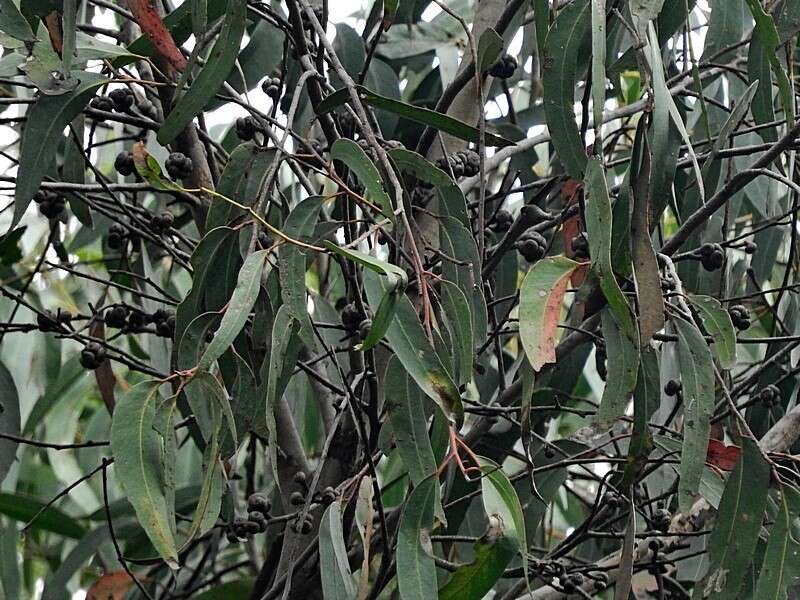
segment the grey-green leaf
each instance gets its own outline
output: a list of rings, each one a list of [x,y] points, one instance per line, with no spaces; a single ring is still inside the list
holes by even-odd
[[[691,303],[698,311],[703,321],[703,325],[714,341],[711,348],[722,368],[727,369],[733,368],[736,364],[736,333],[729,313],[716,298],[708,296],[697,296],[691,295],[687,297]]]
[[[36,102],[26,113],[26,123],[20,147],[19,166],[15,190],[14,213],[9,231],[17,225],[24,214],[38,189],[45,175],[54,163],[59,145],[64,129],[84,108],[96,89],[108,80],[98,74],[89,72],[74,72],[73,76],[77,79],[78,85],[69,92],[58,95],[40,95]]]
[[[688,513],[691,508],[694,496],[698,491],[706,456],[710,430],[710,419],[714,406],[714,377],[712,357],[704,338],[695,325],[680,318],[671,319],[678,336],[677,351],[682,383],[684,414],[684,437],[679,470],[679,506],[682,512]]]
[[[579,50],[590,34],[591,21],[589,0],[577,0],[561,10],[546,39],[543,77],[545,114],[552,142],[565,169],[572,178],[582,179],[587,159],[576,121],[574,109],[576,80]]]
[[[340,160],[354,173],[365,189],[365,197],[376,205],[384,216],[392,221],[394,217],[391,199],[385,191],[382,179],[376,167],[361,147],[352,140],[341,138],[332,143],[330,154],[332,160]]]
[[[324,600],[352,600],[356,595],[356,590],[349,564],[342,528],[342,518],[343,508],[342,501],[338,500],[329,505],[322,517],[320,524],[319,539],[320,571]]]
[[[220,324],[212,340],[198,362],[198,370],[209,370],[214,361],[222,355],[232,344],[243,328],[259,294],[262,274],[268,253],[268,250],[260,250],[248,256],[239,272],[237,283]]]
[[[229,0],[225,14],[225,20],[219,35],[211,52],[207,58],[204,66],[194,79],[191,87],[187,90],[167,116],[156,137],[163,146],[171,143],[194,117],[203,110],[206,105],[214,96],[231,71],[239,52],[239,45],[245,30],[247,4],[245,0]]]
[[[764,600],[787,600],[789,587],[800,580],[800,540],[797,535],[795,523],[800,510],[800,492],[789,485],[780,484],[777,500],[777,510],[768,540],[754,597]]]
[[[119,398],[113,416],[111,431],[111,448],[113,452],[115,474],[129,501],[133,505],[140,523],[159,554],[171,568],[178,568],[177,548],[173,533],[175,525],[169,518],[171,508],[167,504],[162,463],[162,438],[153,428],[161,381],[146,381],[133,386]]]
[[[715,525],[708,541],[709,559],[709,571],[704,582],[696,586],[694,597],[735,600],[741,598],[740,591],[755,551],[766,507],[770,478],[770,466],[764,459],[755,441],[744,436],[742,443],[742,454],[725,488],[719,507]],[[710,593],[697,593],[703,590]]]
[[[437,498],[438,480],[436,476],[430,476],[421,481],[411,493],[404,509],[399,528],[397,544],[397,571],[399,592],[401,600],[426,600],[437,597],[437,583],[436,570],[432,555],[433,551],[431,546],[430,537],[434,521],[434,508]]]
[[[0,433],[19,437],[21,427],[19,398],[14,380],[7,368],[0,361]],[[4,480],[16,458],[17,442],[10,439],[0,439],[0,484]]]
[[[605,342],[607,361],[607,375],[600,406],[595,420],[599,426],[606,428],[611,426],[615,420],[622,416],[636,387],[639,364],[639,348],[626,336],[622,332],[610,311],[606,309],[601,314],[603,335]]]

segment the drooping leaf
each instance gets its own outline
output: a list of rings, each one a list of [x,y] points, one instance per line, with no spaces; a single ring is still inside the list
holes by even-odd
[[[639,371],[634,392],[634,422],[632,436],[628,451],[621,489],[628,489],[635,481],[646,464],[647,459],[653,447],[652,435],[649,426],[650,418],[659,407],[661,390],[658,356],[655,350],[649,345],[642,349],[638,367]]]
[[[358,144],[351,140],[340,138],[331,147],[330,155],[332,160],[340,160],[354,173],[365,189],[365,197],[376,205],[385,218],[393,220],[394,216],[391,199],[386,192],[379,171],[364,151]]]
[[[769,536],[758,580],[754,597],[766,600],[787,600],[789,588],[800,580],[800,545],[795,524],[800,508],[800,493],[793,487],[781,484],[777,498],[777,508],[774,523],[770,529]]]
[[[341,501],[338,500],[329,505],[322,517],[320,524],[319,545],[321,581],[325,600],[350,600],[356,597],[356,590],[349,564],[342,526],[342,519],[343,507]]]
[[[0,361],[0,433],[12,436],[19,436],[21,427],[19,398],[14,380],[7,368]],[[16,458],[16,454],[18,443],[12,439],[0,439],[0,484],[4,480]]]
[[[13,0],[0,0],[0,31],[12,37],[24,42],[33,42],[37,40],[28,22],[22,14]]]
[[[679,318],[672,319],[678,336],[677,351],[682,383],[684,414],[684,439],[679,470],[679,504],[681,511],[686,513],[690,510],[693,500],[693,495],[697,493],[705,460],[710,430],[710,419],[714,406],[714,377],[711,353],[703,337],[695,325]]]
[[[164,483],[162,438],[153,427],[161,382],[155,381],[144,381],[132,387],[120,397],[114,411],[111,430],[111,447],[115,459],[114,469],[118,480],[135,510],[140,523],[159,554],[171,568],[178,568],[178,557],[176,543],[173,532],[176,526],[170,520],[173,508],[168,506]]]
[[[355,86],[361,101],[375,108],[386,111],[415,122],[420,123],[469,142],[477,143],[480,137],[478,129],[447,115],[428,109],[408,104],[394,99],[379,95],[362,86]],[[350,95],[348,89],[340,89],[324,99],[315,109],[317,115],[325,114],[350,101]],[[485,137],[485,142],[487,146],[503,147],[513,145],[513,142],[492,133],[486,132]]]
[[[595,137],[594,148],[594,155],[602,155],[602,138],[603,112],[606,95],[606,47],[607,43],[606,24],[606,0],[591,0],[591,42],[592,48],[591,71],[592,83],[591,88]]]
[[[535,371],[539,371],[546,364],[556,362],[555,349],[557,328],[560,319],[562,304],[570,278],[580,264],[561,256],[542,259],[533,265],[524,279],[520,291],[519,325],[521,341],[526,355]]]
[[[607,375],[600,406],[596,418],[596,422],[599,427],[606,428],[610,427],[616,419],[623,415],[637,384],[640,351],[636,344],[629,339],[621,330],[617,322],[608,309],[601,313],[603,335],[605,342],[607,361]]]
[[[225,20],[212,50],[206,60],[205,65],[194,79],[192,84],[169,113],[159,130],[157,138],[162,145],[166,145],[173,141],[193,118],[198,114],[213,97],[222,83],[229,75],[239,52],[239,44],[244,33],[246,22],[246,2],[242,0],[230,0],[225,15]]]
[[[726,486],[719,507],[716,522],[708,542],[710,567],[705,581],[697,585],[695,597],[701,597],[698,591],[703,590],[702,597],[718,599],[739,599],[745,575],[751,564],[758,540],[768,496],[770,476],[770,466],[764,459],[755,442],[745,437],[743,441],[743,451],[739,461]]]
[[[736,364],[736,333],[730,315],[716,299],[709,296],[689,295],[688,299],[697,310],[709,335],[713,338],[714,342],[711,346],[712,351],[719,362],[721,367],[725,369],[733,368]]]
[[[261,277],[269,250],[260,250],[248,256],[239,272],[237,283],[218,328],[198,363],[198,369],[207,371],[211,366],[232,344],[243,328],[258,296],[261,285]]]
[[[308,250],[293,244],[283,244],[278,248],[279,271],[279,277],[281,284],[281,294],[284,302],[293,318],[297,320],[301,327],[300,334],[305,344],[311,349],[316,346],[313,330],[308,312],[308,307],[306,285],[306,271]],[[288,236],[302,241],[311,236],[318,221],[322,200],[321,196],[310,196],[302,201],[291,211],[282,228],[284,233]]]
[[[8,492],[0,492],[0,513],[16,521],[30,523],[29,529],[50,532],[73,539],[81,539],[86,532],[82,525],[74,518],[52,505],[45,507],[45,502],[28,495]],[[33,516],[37,516],[35,520],[31,523]]]
[[[590,254],[592,261],[592,269],[599,279],[601,288],[610,308],[622,331],[632,341],[638,341],[637,328],[632,316],[630,307],[621,290],[614,274],[611,257],[612,229],[612,213],[604,169],[600,159],[593,157],[588,161],[586,169],[585,188],[587,195],[585,213],[586,227],[589,238]]]
[[[470,302],[459,287],[450,281],[443,280],[441,284],[441,297],[442,317],[450,334],[452,345],[451,362],[453,366],[454,378],[459,385],[468,383],[472,378],[472,370],[474,359],[474,346],[472,326],[473,321]]]
[[[545,54],[543,76],[545,114],[552,141],[560,160],[568,174],[575,179],[582,179],[587,159],[576,121],[574,109],[578,56],[581,47],[590,35],[591,19],[590,0],[577,0],[560,11],[557,19],[549,31],[545,44]]]
[[[76,87],[67,93],[56,95],[41,95],[26,113],[26,125],[23,131],[19,154],[19,169],[16,182],[14,212],[9,231],[17,225],[24,214],[38,189],[47,171],[53,166],[61,137],[66,126],[82,111],[97,88],[107,81],[104,77],[92,72],[74,72],[73,76],[77,82]]]
[[[421,480],[410,494],[402,515],[398,532],[397,551],[397,573],[400,596],[401,600],[424,600],[437,597],[437,579],[430,536],[434,525],[434,509],[438,499],[438,479],[434,474]]]
[[[442,365],[440,360],[425,333],[412,304],[408,298],[401,294],[396,301],[394,316],[386,329],[386,338],[403,366],[417,384],[442,410],[444,414],[451,422],[460,425],[463,419],[463,407],[458,389]],[[388,292],[386,277],[381,277],[367,270],[364,274],[364,285],[370,306],[379,305],[382,297]]]

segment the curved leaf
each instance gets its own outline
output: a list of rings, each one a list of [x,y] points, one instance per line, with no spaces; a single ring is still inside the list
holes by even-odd
[[[329,505],[321,517],[319,535],[320,574],[325,600],[350,600],[356,597],[356,590],[349,563],[342,527],[342,517],[343,507],[341,501],[337,500]]]
[[[590,36],[591,21],[589,0],[577,0],[561,10],[547,37],[545,43],[545,56],[543,76],[543,96],[546,119],[552,141],[560,160],[568,174],[575,179],[582,179],[587,159],[576,121],[574,105],[579,52],[586,39]]]
[[[438,477],[430,476],[422,480],[413,490],[409,496],[399,526],[397,544],[397,578],[401,600],[426,600],[437,597],[437,584],[436,569],[432,556],[432,550],[430,538],[434,522],[434,507],[437,501]]]
[[[198,363],[198,369],[207,371],[211,366],[232,344],[243,328],[260,292],[262,272],[268,255],[268,250],[260,250],[248,256],[239,272],[237,283],[218,328]]]
[[[394,214],[391,199],[384,190],[384,186],[379,171],[364,151],[356,142],[341,137],[331,145],[330,155],[332,160],[340,160],[354,173],[365,189],[365,197],[376,204],[384,217],[394,221]]]
[[[230,74],[239,52],[239,45],[245,30],[246,20],[246,0],[230,0],[225,15],[225,21],[213,48],[204,66],[191,85],[167,116],[156,137],[163,146],[171,143],[194,117],[201,112],[208,102],[213,98],[220,86]]]
[[[132,387],[120,397],[113,415],[111,430],[111,446],[114,456],[114,469],[118,480],[135,510],[139,521],[157,551],[170,567],[178,568],[178,557],[174,533],[175,525],[170,516],[174,518],[173,507],[168,506],[164,478],[162,438],[153,427],[156,414],[156,404],[159,400],[158,390],[161,385],[160,381],[144,381]]]
[[[733,368],[736,364],[736,333],[729,313],[724,308],[718,300],[709,296],[699,296],[689,295],[688,299],[698,311],[708,334],[713,338],[714,342],[711,349],[723,369]]]
[[[519,323],[520,336],[525,353],[534,370],[539,371],[546,364],[556,362],[555,349],[556,335],[563,301],[571,275],[580,265],[572,260],[559,256],[545,258],[534,264],[526,275],[520,290]]]
[[[13,436],[19,436],[21,427],[19,398],[14,380],[7,368],[0,361],[0,433],[7,434]],[[8,439],[0,439],[0,484],[4,480],[15,460],[18,442]]]

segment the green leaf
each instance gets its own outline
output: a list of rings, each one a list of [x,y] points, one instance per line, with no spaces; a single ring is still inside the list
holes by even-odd
[[[592,48],[591,71],[591,88],[595,137],[594,145],[595,155],[602,155],[602,139],[603,111],[606,95],[606,71],[605,67],[607,38],[606,33],[606,0],[591,0],[591,40]]]
[[[433,475],[422,480],[413,490],[409,496],[400,521],[396,551],[398,588],[401,600],[426,600],[437,597],[437,579],[430,537],[434,523],[434,509],[438,499],[438,478]]]
[[[7,368],[0,361],[0,433],[13,436],[19,436],[21,427],[19,398],[14,380]],[[3,438],[0,442],[0,484],[4,480],[15,460],[18,443],[12,440]]]
[[[0,0],[0,31],[14,38],[24,42],[35,42],[37,39],[28,22],[22,14],[13,0]]]
[[[386,338],[405,369],[418,385],[441,409],[450,422],[460,426],[463,421],[463,408],[457,387],[445,370],[424,331],[413,306],[407,297],[401,294],[397,297],[394,317],[390,322],[386,330]],[[370,306],[377,306],[387,291],[386,277],[379,277],[368,271],[364,271],[364,285]]]
[[[607,375],[600,405],[596,417],[596,422],[599,427],[608,428],[623,414],[636,387],[639,367],[639,348],[626,336],[622,333],[616,320],[609,310],[603,310],[601,314],[603,335],[605,342],[607,361]]]
[[[730,369],[736,366],[736,333],[730,315],[720,302],[713,297],[689,295],[688,299],[698,311],[703,322],[704,327],[714,341],[711,349],[719,362],[721,367],[725,369]]]
[[[186,384],[184,390],[191,406],[203,406],[205,410],[212,409],[212,414],[217,413],[224,416],[231,437],[230,452],[227,456],[232,456],[236,449],[238,440],[235,420],[227,393],[215,376],[207,371],[198,370]],[[198,419],[198,423],[206,440],[211,440],[218,428],[214,422],[216,418],[212,417],[205,423]],[[195,410],[195,415],[201,414],[201,411]]]
[[[250,205],[257,198],[263,181],[275,157],[276,150],[272,148],[264,148],[251,141],[238,145],[232,152],[221,175],[216,190],[219,194],[244,205]],[[210,231],[216,227],[229,225],[235,218],[245,214],[242,210],[225,201],[211,203],[206,221],[206,229]]]
[[[232,344],[243,328],[252,310],[260,291],[262,274],[269,250],[260,250],[248,256],[239,272],[237,283],[220,324],[207,348],[198,363],[198,369],[207,371],[211,366]]]
[[[361,252],[340,247],[330,242],[324,241],[325,247],[369,269],[373,272],[381,275],[383,294],[377,302],[377,297],[369,299],[373,312],[372,325],[366,338],[356,348],[365,351],[374,347],[385,335],[394,317],[398,299],[404,291],[408,281],[405,271],[396,266]]]
[[[166,145],[172,142],[195,116],[201,112],[209,101],[213,98],[220,86],[229,75],[239,53],[239,46],[246,26],[246,0],[230,0],[225,15],[225,20],[211,53],[207,56],[205,65],[194,79],[190,87],[179,100],[167,116],[158,133],[157,138],[160,144]]]
[[[478,143],[480,135],[478,129],[447,115],[428,109],[409,104],[390,98],[379,95],[362,86],[357,85],[356,89],[362,102],[375,108],[387,111],[409,120],[429,126],[440,131],[469,142]],[[316,115],[321,115],[331,111],[351,100],[348,89],[340,89],[325,98],[315,109]],[[485,137],[486,145],[492,147],[503,147],[515,144],[501,136],[486,132]]]
[[[577,0],[561,10],[545,41],[545,56],[542,82],[544,87],[543,96],[546,119],[552,142],[560,160],[568,174],[575,179],[582,179],[587,160],[586,153],[575,118],[574,106],[578,56],[581,47],[590,35],[591,20],[589,0]]]
[[[475,357],[472,325],[471,304],[461,289],[456,284],[442,279],[440,292],[442,317],[449,331],[452,345],[452,359],[454,378],[457,384],[465,384],[472,380],[472,368]]]
[[[647,459],[653,447],[653,441],[649,426],[649,420],[660,404],[661,394],[659,362],[657,353],[650,345],[643,347],[639,363],[639,371],[634,392],[634,421],[633,430],[620,489],[627,489],[633,485],[647,463]]]
[[[617,282],[613,271],[611,255],[612,233],[612,213],[604,169],[600,159],[593,157],[589,161],[586,169],[585,188],[587,195],[585,206],[586,229],[589,237],[590,253],[592,260],[592,269],[599,279],[601,288],[611,310],[625,335],[632,341],[638,341],[638,332],[628,303]]]
[[[156,404],[159,400],[160,381],[144,381],[132,387],[119,398],[113,414],[111,430],[111,446],[114,456],[114,470],[117,478],[130,502],[134,507],[139,521],[156,550],[171,568],[178,568],[178,556],[174,534],[175,524],[169,519],[174,507],[168,506],[164,483],[162,438],[153,427],[156,414]]]
[[[684,415],[684,437],[679,470],[680,477],[678,494],[680,511],[688,514],[693,502],[693,495],[697,493],[706,457],[710,430],[710,418],[714,408],[714,378],[712,356],[704,338],[695,325],[679,318],[672,319],[678,336],[677,347],[678,361],[682,382]]]
[[[787,484],[780,484],[777,499],[777,510],[770,534],[759,576],[754,597],[763,600],[787,600],[789,587],[797,583],[800,578],[800,544],[795,525],[797,517],[800,512],[800,492]]]
[[[481,481],[482,499],[485,511],[489,517],[496,516],[500,518],[505,529],[504,536],[509,540],[514,542],[523,559],[523,563],[527,563],[527,545],[524,515],[517,493],[508,478],[499,465],[488,459],[482,457],[480,467],[483,474]]]
[[[328,506],[323,515],[320,523],[319,538],[320,571],[322,587],[325,600],[350,600],[356,597],[356,590],[349,564],[342,526],[342,514],[344,509],[341,500],[337,500]]]
[[[66,93],[58,95],[40,95],[33,106],[29,108],[26,114],[27,118],[21,141],[19,159],[19,168],[16,182],[14,212],[9,231],[17,225],[29,206],[45,175],[54,165],[59,142],[67,125],[83,110],[95,90],[107,81],[103,76],[88,72],[74,72],[73,76],[79,81],[77,87]]]
[[[478,41],[477,56],[478,73],[483,73],[489,70],[498,60],[502,55],[504,44],[503,38],[492,27],[487,27],[481,35]]]
[[[340,160],[354,173],[365,189],[365,197],[377,205],[383,216],[393,221],[394,217],[392,202],[384,190],[383,182],[378,170],[364,151],[356,142],[341,137],[332,144],[330,154],[332,160]]]
[[[768,49],[760,42],[750,42],[748,49],[747,67],[748,71],[748,82],[757,84],[756,92],[751,105],[751,111],[755,124],[762,125],[776,121],[773,100],[772,87],[773,83]],[[759,128],[758,133],[765,142],[777,142],[777,130],[775,126]]]
[[[176,311],[176,328],[175,339],[181,340],[186,329],[192,320],[205,310],[205,291],[213,285],[207,282],[214,274],[213,267],[215,263],[215,258],[237,244],[237,233],[234,229],[226,227],[218,227],[205,234],[195,248],[190,259],[190,263],[193,270],[192,285],[191,289],[181,302]]]
[[[484,536],[473,545],[474,558],[471,564],[459,568],[445,585],[439,591],[438,600],[481,600],[493,587],[515,554],[514,545],[502,536],[502,531],[496,532],[497,528],[503,528],[495,519],[490,528],[490,533]]]
[[[73,539],[81,539],[86,533],[84,528],[75,519],[59,509],[51,505],[44,509],[45,503],[28,495],[15,493],[0,492],[0,513],[16,521],[27,523],[43,509],[41,513],[31,525],[30,529],[50,532]]]
[[[265,404],[266,425],[269,438],[268,451],[269,462],[275,482],[279,482],[277,467],[277,434],[278,428],[275,416],[276,409],[283,396],[300,352],[300,345],[298,341],[299,323],[291,317],[287,306],[282,304],[275,317],[271,337],[271,345],[266,376],[262,373],[262,379],[266,379]]]
[[[528,272],[523,281],[520,291],[519,324],[520,336],[525,353],[534,371],[540,371],[545,364],[555,362],[556,335],[561,313],[562,304],[570,277],[579,264],[562,256],[545,258],[535,263]]]
[[[709,571],[704,582],[695,587],[694,597],[735,600],[741,598],[740,591],[754,555],[766,507],[770,480],[770,466],[764,459],[756,443],[747,437],[742,437],[742,454],[725,488],[719,507],[715,525],[708,541],[709,561]]]
[[[389,149],[387,153],[391,160],[402,170],[410,171],[420,180],[430,184],[435,187],[444,186],[456,186],[455,182],[446,172],[439,168],[416,152],[402,148]]]
[[[436,472],[436,462],[428,432],[428,419],[422,403],[421,391],[402,367],[398,358],[394,355],[387,364],[383,384],[385,395],[386,408],[396,446],[408,471],[412,484],[417,485]]]
[[[308,312],[308,304],[306,286],[306,270],[308,250],[293,244],[283,244],[278,248],[279,276],[281,287],[281,296],[291,315],[300,325],[300,335],[307,347],[314,349],[316,345],[313,328]],[[322,196],[310,196],[299,203],[290,213],[283,226],[283,232],[288,236],[301,241],[307,240],[313,233],[319,219],[319,213],[323,200]]]
[[[22,252],[19,246],[20,241],[28,226],[22,226],[4,235],[0,236],[0,264],[8,266],[12,265],[18,262],[23,256]]]

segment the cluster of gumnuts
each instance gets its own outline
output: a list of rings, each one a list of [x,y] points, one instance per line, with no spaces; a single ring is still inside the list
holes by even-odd
[[[266,77],[261,84],[261,88],[265,95],[274,100],[277,100],[281,94],[282,82],[280,78],[276,77]]]
[[[80,364],[86,369],[93,370],[97,369],[106,359],[106,350],[103,346],[96,342],[90,342],[86,344],[81,352],[79,360]]]
[[[714,271],[719,269],[724,265],[725,253],[720,244],[716,243],[705,243],[692,255],[696,258],[699,259],[704,269],[708,271]]]
[[[128,151],[121,151],[116,157],[114,163],[114,167],[117,172],[123,176],[130,176],[136,172],[135,164],[132,152]]]
[[[514,218],[510,211],[503,209],[498,209],[495,213],[489,226],[494,232],[504,232],[509,230],[514,221]]]
[[[230,543],[236,543],[258,533],[263,533],[267,528],[270,515],[271,505],[269,498],[264,493],[254,493],[248,498],[247,505],[248,514],[246,518],[237,518],[229,525],[226,536]]]
[[[441,157],[435,161],[436,166],[447,173],[451,173],[457,179],[463,176],[470,177],[477,175],[480,170],[480,157],[474,150],[459,150],[448,156]]]
[[[728,310],[732,323],[738,330],[743,331],[748,329],[751,325],[751,320],[749,312],[747,308],[740,304],[731,306]]]
[[[308,483],[306,474],[302,471],[298,471],[294,477],[294,482],[302,489],[293,492],[290,496],[289,501],[292,505],[298,507],[305,504],[309,493]],[[328,505],[335,501],[337,496],[336,492],[333,487],[328,486],[321,492],[315,492],[312,497],[312,503]],[[306,514],[305,518],[301,520],[300,517],[291,524],[295,532],[305,534],[309,533],[313,528],[313,518],[310,514]]]
[[[378,162],[378,157],[374,149],[364,137],[356,141],[359,146],[372,161],[376,163]],[[403,149],[404,145],[399,140],[384,140],[377,137],[377,141],[384,150]]]
[[[110,91],[108,95],[100,95],[93,97],[90,103],[90,107],[94,109],[109,112],[113,110],[122,113],[129,113],[135,102],[135,97],[132,91],[126,87],[122,87]]]
[[[33,200],[38,206],[40,213],[49,219],[53,219],[59,216],[63,211],[65,207],[66,201],[64,196],[48,190],[40,190],[33,195]]]
[[[155,329],[158,336],[166,338],[172,338],[175,330],[175,316],[172,312],[160,309],[150,314],[124,304],[116,304],[107,308],[103,317],[106,325],[127,332],[142,332],[148,323],[155,325]]]
[[[587,578],[593,582],[595,590],[599,591],[607,587],[609,579],[607,573],[600,571],[596,571],[583,573],[578,571],[574,571],[570,572],[567,566],[562,562],[558,560],[550,561],[540,561],[530,560],[531,567],[544,576],[553,578],[557,580],[556,584],[566,593],[571,594],[575,593],[587,583]]]
[[[349,337],[357,334],[362,340],[366,336],[372,325],[372,321],[361,311],[355,303],[348,303],[342,308],[341,315],[341,321]]]
[[[151,215],[149,223],[150,229],[155,233],[160,235],[168,231],[173,226],[175,218],[171,212],[167,211],[163,211],[159,213]]]
[[[114,250],[122,250],[126,247],[127,243],[133,239],[128,229],[118,223],[114,223],[109,227],[109,231],[107,236],[107,240],[108,247]]]
[[[171,152],[165,162],[165,168],[170,177],[174,180],[184,179],[190,176],[193,170],[193,163],[191,158],[179,152]]]
[[[515,243],[515,248],[528,262],[533,263],[544,257],[546,253],[548,245],[547,241],[542,234],[537,231],[532,226],[522,234]]]
[[[256,133],[260,130],[260,126],[254,117],[250,116],[236,118],[234,126],[237,137],[243,141],[250,141],[254,139]]]
[[[512,56],[508,54],[503,54],[498,60],[490,69],[489,74],[494,77],[500,79],[507,79],[512,77],[518,66],[517,60]]]
[[[776,406],[780,403],[781,399],[780,389],[775,384],[769,384],[758,393],[758,401],[766,408],[771,408]]]
[[[37,314],[37,326],[41,332],[45,332],[58,331],[63,329],[63,327],[71,322],[73,315],[68,311],[59,308],[54,312],[50,310],[45,310]]]

